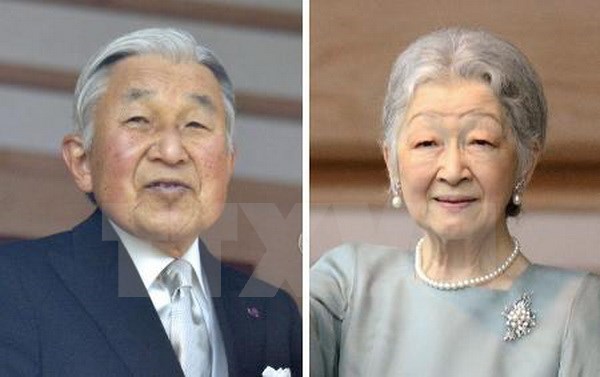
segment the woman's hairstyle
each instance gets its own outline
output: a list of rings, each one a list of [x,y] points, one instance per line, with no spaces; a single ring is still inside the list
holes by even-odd
[[[232,84],[222,64],[211,50],[197,43],[193,36],[186,32],[180,30],[168,28],[152,28],[136,31],[122,36],[111,42],[90,59],[82,71],[77,82],[75,91],[74,114],[75,132],[83,136],[85,150],[90,150],[94,133],[94,112],[95,106],[106,90],[110,75],[110,68],[119,61],[130,56],[152,54],[156,54],[176,62],[196,62],[208,68],[216,78],[220,86],[224,101],[227,142],[230,149],[232,149],[233,131],[235,116],[235,98]]]
[[[499,101],[517,143],[518,165],[518,179],[522,180],[526,169],[530,166],[537,150],[542,148],[545,142],[547,115],[546,101],[540,81],[529,61],[515,46],[485,31],[456,28],[450,28],[433,32],[419,38],[400,54],[393,66],[389,81],[383,109],[383,145],[393,154],[389,161],[392,180],[397,179],[396,141],[404,121],[407,108],[418,86],[426,82],[451,77],[457,77],[487,83]],[[506,209],[507,216],[517,215],[520,207],[509,203]]]

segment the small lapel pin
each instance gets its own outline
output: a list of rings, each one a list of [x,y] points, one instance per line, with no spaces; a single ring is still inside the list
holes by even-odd
[[[256,307],[248,307],[247,310],[248,315],[253,318],[257,319],[260,318],[261,315],[259,311]]]

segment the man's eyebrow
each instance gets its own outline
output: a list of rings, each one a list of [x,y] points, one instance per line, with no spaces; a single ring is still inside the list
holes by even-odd
[[[189,97],[195,102],[200,105],[200,106],[209,110],[212,112],[216,112],[216,106],[214,102],[211,97],[207,95],[197,94],[191,94]]]
[[[123,98],[128,102],[132,102],[145,97],[149,97],[155,94],[154,92],[149,90],[136,88],[131,88],[133,89],[129,89],[124,95]]]
[[[132,88],[127,91],[122,97],[128,102],[132,102],[144,98],[154,96],[156,92],[146,89]],[[209,95],[197,94],[194,93],[189,95],[189,98],[194,102],[198,104],[202,107],[207,109],[212,112],[215,112],[217,108],[213,100]]]

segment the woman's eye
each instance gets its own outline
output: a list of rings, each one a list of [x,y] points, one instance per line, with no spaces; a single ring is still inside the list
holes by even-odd
[[[483,139],[474,139],[471,143],[475,145],[480,146],[494,147],[494,144],[491,142],[487,140]]]

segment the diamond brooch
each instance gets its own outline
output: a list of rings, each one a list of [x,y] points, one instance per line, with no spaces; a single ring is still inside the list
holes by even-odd
[[[536,313],[531,309],[532,301],[532,293],[523,293],[519,299],[511,305],[505,308],[502,314],[506,319],[506,332],[503,339],[505,341],[512,341],[517,340],[530,333],[532,329],[536,326]]]

